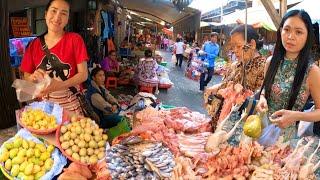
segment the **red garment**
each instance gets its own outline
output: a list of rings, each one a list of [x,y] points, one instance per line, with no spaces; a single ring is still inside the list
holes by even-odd
[[[111,50],[115,51],[115,49],[116,51],[115,46],[111,38],[110,37],[107,41],[108,53],[108,55]]]
[[[79,34],[70,32],[69,33],[65,33],[61,40],[53,47],[50,50],[51,54],[55,55],[59,61],[52,62],[48,62],[47,58],[45,58],[45,54],[42,49],[40,39],[38,38],[31,42],[24,55],[22,60],[21,67],[20,66],[22,72],[33,73],[37,68],[41,67],[46,70],[49,75],[53,78],[54,77],[59,79],[64,80],[68,79],[74,76],[77,72],[77,65],[89,59],[86,48],[84,42],[82,38]],[[58,71],[62,69],[64,71]]]
[[[53,47],[50,50],[51,56],[55,56],[55,59],[49,61],[42,49],[41,43],[39,38],[38,38],[31,42],[24,55],[20,68],[22,72],[33,73],[36,69],[40,68],[46,71],[49,76],[59,81],[63,81],[68,79],[74,76],[77,72],[77,64],[81,64],[83,61],[87,61],[88,59],[87,51],[84,42],[82,38],[79,34],[75,33],[65,33],[61,40]],[[50,101],[57,103],[69,111],[76,112],[74,113],[82,114],[81,108],[76,96],[68,89],[53,92],[48,94],[47,99]],[[78,85],[76,88],[79,89]]]

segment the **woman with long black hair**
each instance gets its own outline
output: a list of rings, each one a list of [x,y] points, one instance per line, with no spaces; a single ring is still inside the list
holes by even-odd
[[[310,16],[304,10],[292,10],[294,11],[287,12],[280,23],[280,27],[277,32],[277,40],[273,56],[270,61],[268,61],[265,69],[266,73],[264,83],[265,83],[264,90],[261,95],[259,103],[257,105],[257,110],[261,112],[268,110],[268,114],[273,120],[272,122],[277,124],[282,130],[282,132],[285,142],[296,136],[296,122],[301,120],[305,121],[314,122],[320,120],[320,91],[318,87],[320,80],[320,69],[313,63],[313,59],[311,57],[311,51],[314,35]],[[307,101],[310,95],[315,103],[315,110],[311,112],[301,112]]]

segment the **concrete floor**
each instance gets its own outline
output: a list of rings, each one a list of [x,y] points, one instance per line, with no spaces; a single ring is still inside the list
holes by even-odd
[[[169,73],[169,77],[174,84],[174,86],[167,90],[160,90],[160,92],[157,96],[163,104],[169,105],[180,106],[184,106],[194,111],[197,111],[206,115],[206,111],[203,107],[203,94],[199,90],[199,82],[188,79],[185,75],[186,61],[184,61],[181,68],[175,66],[175,64],[172,64],[171,61],[172,54],[170,52],[160,51],[161,56],[168,62],[167,67],[170,71]],[[209,87],[221,81],[221,76],[215,75],[212,79],[208,86]]]

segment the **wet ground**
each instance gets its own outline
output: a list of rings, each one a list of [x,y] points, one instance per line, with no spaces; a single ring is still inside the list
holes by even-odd
[[[172,56],[170,52],[160,51],[162,57],[168,62],[167,67],[170,71],[169,73],[169,77],[174,84],[174,86],[167,90],[160,90],[160,92],[157,96],[163,104],[169,105],[180,106],[184,106],[194,111],[197,111],[205,114],[206,110],[203,107],[203,94],[199,90],[199,81],[194,81],[184,76],[185,73],[186,61],[183,62],[182,68],[180,68],[171,63],[171,58]],[[212,79],[208,86],[209,87],[221,81],[221,76],[215,75]]]

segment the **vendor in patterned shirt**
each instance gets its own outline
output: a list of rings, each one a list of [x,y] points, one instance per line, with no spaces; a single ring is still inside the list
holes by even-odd
[[[245,25],[240,25],[236,27],[231,31],[231,39],[230,43],[232,43],[232,47],[237,59],[228,69],[223,78],[221,83],[215,85],[205,90],[205,101],[210,94],[215,94],[219,90],[227,87],[228,82],[233,81],[234,83],[238,83],[243,85],[245,89],[248,89],[254,92],[260,88],[262,84],[264,77],[264,68],[266,60],[265,57],[261,56],[258,51],[262,46],[258,40],[259,36],[252,26],[247,25],[247,37],[248,41],[246,44],[244,35],[245,31]],[[247,44],[249,46],[244,46]]]

